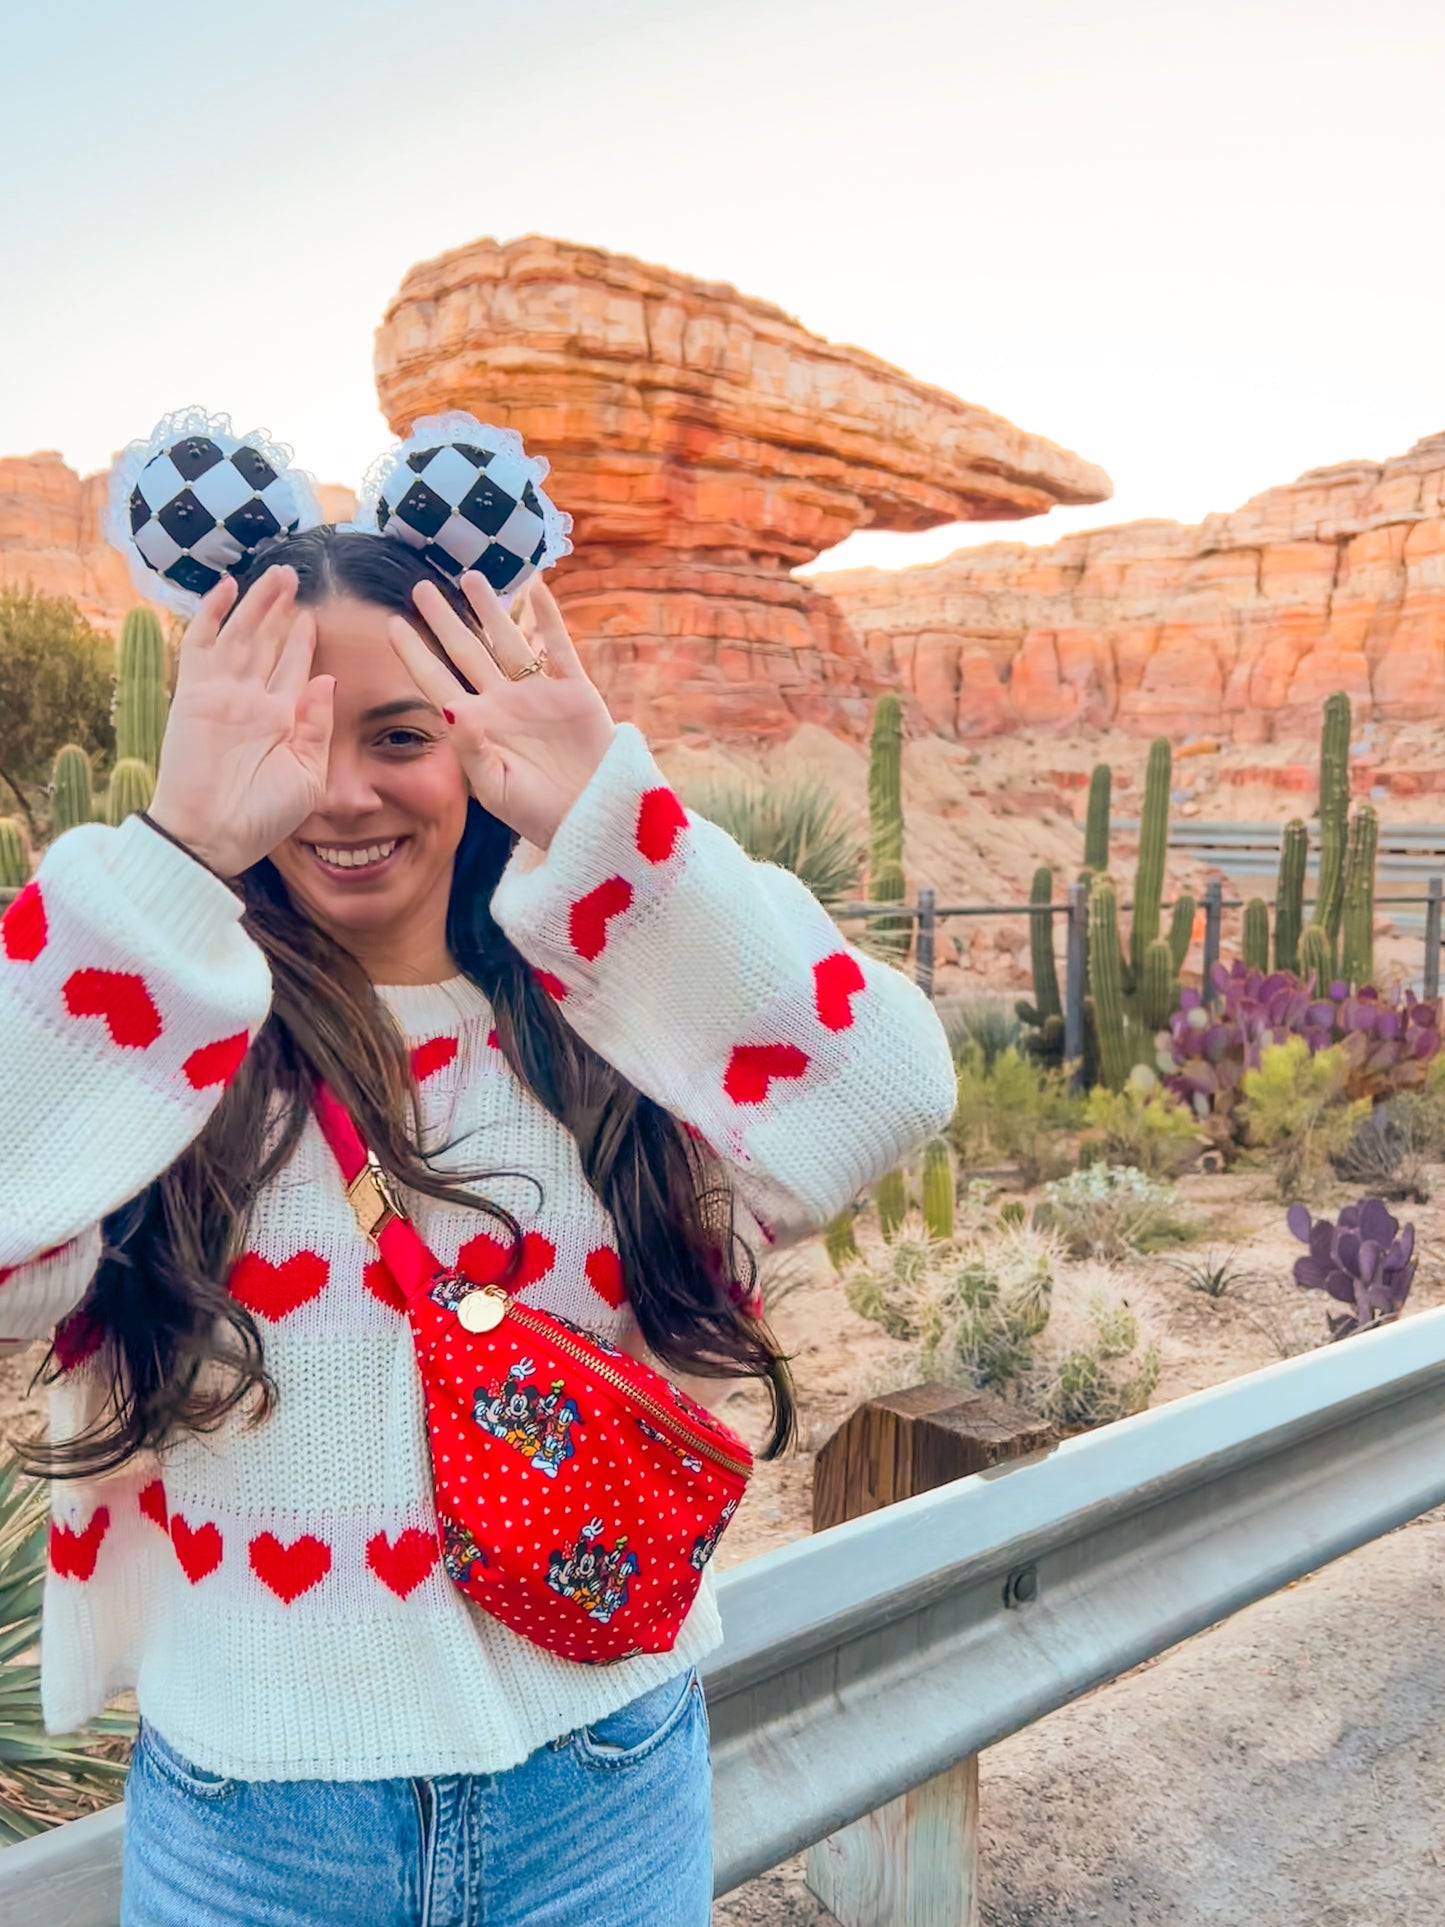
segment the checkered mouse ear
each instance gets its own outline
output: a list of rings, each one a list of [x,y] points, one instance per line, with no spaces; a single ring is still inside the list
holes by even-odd
[[[468,413],[456,411],[417,420],[409,437],[376,461],[368,472],[357,511],[356,526],[376,528],[418,550],[452,578],[474,568],[501,594],[514,596],[536,573],[571,552],[571,517],[558,510],[540,487],[549,469],[545,458],[527,456],[517,432],[482,423]]]
[[[260,430],[237,436],[228,417],[190,407],[165,417],[146,441],[129,444],[112,467],[107,523],[108,540],[127,557],[133,581],[143,594],[187,615],[222,575],[276,536],[320,525],[325,519],[305,473],[290,467],[291,451]]]

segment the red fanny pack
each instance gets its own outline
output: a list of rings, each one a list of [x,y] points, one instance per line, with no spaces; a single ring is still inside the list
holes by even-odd
[[[597,1663],[671,1649],[700,1585],[702,1573],[745,1490],[754,1461],[746,1443],[662,1375],[596,1335],[440,1264],[402,1211],[349,1115],[324,1085],[314,1098],[315,1115],[340,1168],[357,1221],[404,1294],[426,1402],[439,1537],[445,1571],[465,1596],[528,1640],[573,1661]]]

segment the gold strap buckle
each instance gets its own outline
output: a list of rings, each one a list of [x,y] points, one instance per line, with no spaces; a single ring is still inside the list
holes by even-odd
[[[390,1223],[400,1220],[403,1214],[390,1190],[388,1178],[372,1152],[368,1150],[366,1163],[345,1189],[362,1235],[379,1250],[379,1237]]]

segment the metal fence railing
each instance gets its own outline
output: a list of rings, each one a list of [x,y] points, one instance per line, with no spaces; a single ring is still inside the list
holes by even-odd
[[[722,1894],[1200,1630],[1445,1502],[1445,1308],[1285,1362],[913,1498],[748,1561],[718,1580],[726,1642],[704,1667],[713,1740],[716,1891]],[[26,1927],[117,1927],[122,1816],[118,1806],[0,1852],[0,1921]],[[939,1894],[936,1918],[968,1919],[969,1895]]]

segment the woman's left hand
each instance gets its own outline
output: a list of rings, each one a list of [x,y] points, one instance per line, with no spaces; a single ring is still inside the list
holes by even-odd
[[[616,730],[604,700],[584,672],[554,599],[538,577],[530,586],[531,638],[508,615],[496,593],[480,574],[471,571],[461,577],[460,588],[484,629],[485,641],[460,618],[434,583],[420,582],[412,595],[419,615],[446,656],[441,660],[407,621],[395,616],[388,627],[392,646],[425,696],[443,715],[472,791],[484,808],[543,850],[601,762]],[[458,676],[464,676],[477,693],[465,688]]]

